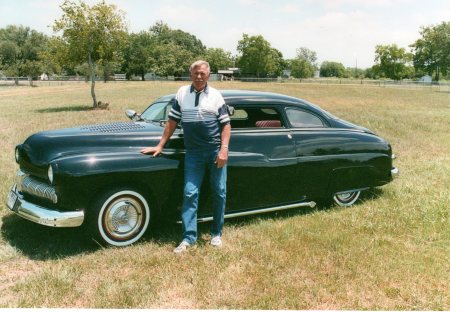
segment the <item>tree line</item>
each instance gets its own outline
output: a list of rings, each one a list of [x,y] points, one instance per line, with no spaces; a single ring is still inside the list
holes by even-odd
[[[406,78],[413,79],[428,74],[436,80],[450,77],[450,22],[422,27],[419,38],[409,46],[410,51],[393,44],[376,46],[374,59],[375,65],[368,69],[347,68],[341,63],[333,61],[325,61],[318,65],[317,60],[317,53],[305,47],[298,47],[294,59],[284,59],[282,53],[271,45],[262,35],[251,36],[245,33],[237,44],[237,56],[220,48],[208,48],[194,35],[171,27],[160,20],[147,30],[136,33],[128,33],[123,12],[114,5],[108,4],[104,1],[91,6],[82,1],[76,2],[67,0],[60,6],[64,14],[52,24],[55,35],[49,36],[21,25],[10,25],[0,30],[0,76],[25,77],[36,77],[43,73],[50,75],[80,75],[89,77],[92,82],[92,95],[95,103],[95,77],[102,77],[106,80],[114,73],[126,73],[127,78],[138,77],[143,80],[148,72],[160,77],[181,77],[187,75],[186,70],[194,60],[201,58],[210,62],[212,73],[231,67],[239,68],[241,77],[272,78],[281,76],[288,71],[291,77],[300,78],[310,78],[319,70],[321,77],[387,78],[398,80]]]

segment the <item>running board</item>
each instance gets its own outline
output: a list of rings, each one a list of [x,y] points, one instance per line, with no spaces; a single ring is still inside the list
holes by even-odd
[[[316,204],[314,201],[306,202],[305,202],[286,205],[280,206],[271,207],[267,208],[254,210],[239,212],[235,213],[225,214],[224,218],[233,218],[235,217],[251,215],[264,213],[273,212],[290,209],[304,207],[308,207],[313,208],[317,205]],[[205,218],[200,218],[196,220],[199,222],[203,222],[212,221],[214,217],[203,217]],[[181,221],[176,222],[181,224]]]

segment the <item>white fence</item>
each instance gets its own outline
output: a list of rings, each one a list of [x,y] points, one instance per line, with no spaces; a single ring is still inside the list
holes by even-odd
[[[428,82],[404,80],[403,81],[385,80],[357,79],[320,78],[297,79],[289,78],[249,78],[241,77],[234,79],[234,83],[244,82],[251,83],[270,83],[293,84],[313,84],[336,85],[359,85],[385,87],[399,87],[421,89],[430,89],[445,92],[450,92],[450,82]],[[0,77],[0,87],[5,86],[26,86],[61,85],[69,83],[88,83],[89,81],[85,76],[56,76],[45,80],[35,79],[31,79],[27,77]],[[190,77],[157,77],[147,81],[172,81],[176,80],[189,81]],[[125,83],[127,82],[122,75],[118,76],[114,76],[107,82],[120,82]],[[96,81],[104,81],[101,78],[97,78]],[[214,83],[223,83],[219,80]]]

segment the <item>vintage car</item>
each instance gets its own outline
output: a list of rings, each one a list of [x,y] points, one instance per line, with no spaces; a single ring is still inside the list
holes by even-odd
[[[32,135],[15,148],[15,158],[20,167],[17,173],[16,180],[7,197],[7,206],[17,215],[40,224],[53,227],[72,227],[85,226],[96,240],[106,245],[125,246],[138,241],[150,225],[163,220],[178,220],[182,197],[184,146],[182,128],[177,129],[159,157],[140,154],[141,148],[158,144],[174,94],[160,97],[140,115],[129,109],[126,113],[132,121],[90,125],[42,132]],[[359,198],[361,191],[389,183],[399,171],[393,166],[393,156],[390,144],[370,130],[343,120],[306,101],[280,94],[250,91],[224,90],[222,94],[230,110],[232,131],[229,149],[226,218],[300,207],[314,207],[318,201],[327,199],[343,206],[351,205]],[[198,215],[199,221],[212,220],[207,188],[202,194]]]

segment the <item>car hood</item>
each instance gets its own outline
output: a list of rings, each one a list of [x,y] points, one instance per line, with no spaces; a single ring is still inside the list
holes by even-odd
[[[101,152],[115,152],[125,149],[136,150],[152,144],[157,144],[164,128],[158,125],[144,122],[112,122],[114,123],[96,124],[41,132],[34,134],[27,138],[23,144],[19,146],[19,154],[22,159],[37,166],[42,166],[47,164],[56,158],[83,153],[85,154]]]

